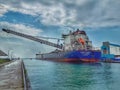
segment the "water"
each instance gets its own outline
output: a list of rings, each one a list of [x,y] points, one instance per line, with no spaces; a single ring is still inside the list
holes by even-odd
[[[64,63],[48,61],[36,60],[24,60],[25,64],[28,74],[31,84],[33,90],[118,90],[120,87],[120,64],[114,63],[110,63],[92,64],[80,64]]]

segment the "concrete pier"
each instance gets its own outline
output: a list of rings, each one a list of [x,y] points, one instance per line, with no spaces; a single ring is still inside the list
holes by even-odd
[[[25,89],[23,88],[27,86],[24,86],[24,80],[23,78],[24,78],[23,74],[23,70],[22,67],[23,69],[23,64],[22,60],[18,60],[14,61],[5,65],[1,67],[0,68],[0,90],[23,90]]]

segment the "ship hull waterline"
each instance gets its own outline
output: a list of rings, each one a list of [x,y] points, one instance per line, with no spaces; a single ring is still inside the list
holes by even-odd
[[[79,51],[62,52],[52,53],[41,54],[41,56],[36,58],[36,59],[43,60],[48,60],[60,62],[74,62],[89,63],[95,63],[100,61],[101,56],[101,52],[99,51],[94,51],[88,50],[90,51],[85,51],[81,50],[83,51],[77,50]]]
[[[71,58],[73,59],[67,58],[63,58],[59,59],[53,58],[43,58],[45,59],[42,58],[38,60],[42,60],[52,61],[61,62],[74,62],[87,63],[96,63],[100,61],[96,59],[79,59],[75,58],[77,59],[73,58],[75,59]]]

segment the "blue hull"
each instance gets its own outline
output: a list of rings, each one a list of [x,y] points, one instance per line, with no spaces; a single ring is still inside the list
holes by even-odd
[[[43,54],[42,53],[40,57],[38,54],[37,59],[48,60],[60,61],[65,62],[98,62],[100,60],[101,56],[101,52],[96,50],[73,50],[75,51],[61,52],[55,52]]]

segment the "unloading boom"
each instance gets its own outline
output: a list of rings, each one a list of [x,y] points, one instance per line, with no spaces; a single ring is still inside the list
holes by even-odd
[[[62,49],[61,45],[56,44],[45,40],[34,37],[35,36],[28,35],[14,31],[6,29],[2,29],[2,31],[12,34],[26,38],[40,43],[43,44],[47,45],[61,49]]]

